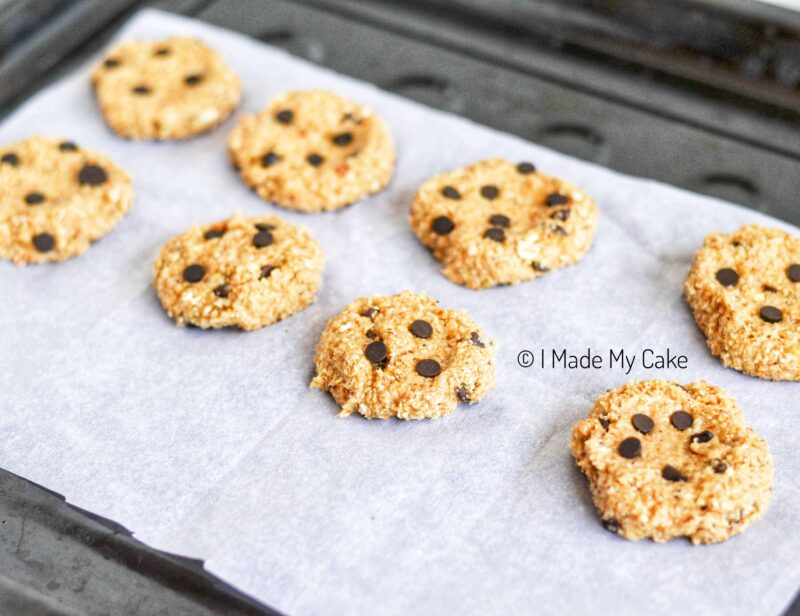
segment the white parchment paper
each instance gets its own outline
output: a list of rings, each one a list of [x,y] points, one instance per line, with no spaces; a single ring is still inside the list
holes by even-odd
[[[135,17],[116,39],[195,35],[220,51],[243,80],[246,98],[240,113],[256,111],[283,90],[325,87],[374,107],[391,125],[398,145],[398,171],[389,191],[334,214],[298,215],[262,202],[240,182],[227,161],[225,139],[235,119],[208,135],[180,143],[135,143],[116,138],[104,125],[89,88],[88,65],[30,100],[0,127],[2,144],[34,134],[64,136],[108,154],[135,176],[135,207],[114,232],[83,255],[62,264],[19,268],[0,262],[0,466],[61,492],[73,503],[119,521],[155,547],[205,559],[210,570],[276,608],[293,614],[408,613],[779,614],[800,586],[800,385],[760,381],[723,368],[709,354],[680,293],[690,258],[706,234],[756,222],[791,228],[751,211],[650,181],[633,179],[399,98],[233,33],[150,10]],[[569,455],[570,430],[599,393],[634,378],[706,379],[728,389],[740,402],[749,421],[769,443],[777,465],[772,509],[746,533],[722,544],[697,548],[681,540],[665,545],[620,540],[601,529],[586,485]],[[356,296],[405,290],[427,291],[449,307],[466,308],[500,344],[497,387],[483,402],[439,421],[402,423],[335,418],[337,408],[328,395],[309,389],[315,344],[327,320]],[[474,292],[449,283],[406,224],[415,187],[433,174],[489,156],[532,161],[543,171],[570,178],[595,196],[603,214],[594,246],[581,264],[522,285]],[[179,329],[165,316],[150,284],[152,263],[162,242],[192,224],[225,218],[238,209],[248,214],[275,213],[310,228],[325,249],[327,265],[318,302],[297,316],[254,333]],[[522,369],[515,360],[522,349],[637,353],[667,350],[688,356],[687,370],[587,370]]]

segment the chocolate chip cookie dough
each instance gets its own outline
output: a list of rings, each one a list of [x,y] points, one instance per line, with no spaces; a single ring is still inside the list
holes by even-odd
[[[180,325],[190,324],[203,328],[237,327],[246,330],[254,330],[285,318],[303,309],[313,302],[320,286],[324,259],[320,246],[307,230],[292,225],[275,216],[247,217],[237,214],[229,219],[208,225],[197,225],[168,241],[163,247],[154,267],[154,285],[165,311]]]
[[[392,296],[375,296],[357,299],[327,324],[316,349],[316,374],[311,386],[330,392],[341,409],[340,415],[359,413],[367,418],[432,419],[448,415],[461,403],[473,404],[483,398],[494,385],[494,343],[487,338],[466,312],[442,308],[437,301],[427,296],[406,291]]]
[[[385,188],[393,175],[395,157],[393,141],[385,122],[369,109],[326,91],[294,91],[274,99],[262,112],[242,118],[229,137],[228,144],[230,157],[245,183],[254,189],[260,197],[289,209],[307,212],[315,212],[338,209]]]
[[[91,77],[99,105],[107,123],[118,135],[133,139],[183,139],[209,131],[225,120],[241,101],[241,87],[239,79],[226,65],[217,53],[199,41],[189,38],[173,37],[160,41],[137,41],[124,43],[112,49],[101,64],[94,70]]]
[[[712,353],[720,358],[724,365],[750,375],[773,380],[800,380],[800,238],[781,231],[750,224],[731,234],[713,234],[705,238],[703,246],[696,254],[684,286],[685,296]]]
[[[572,452],[579,467],[588,478],[594,501],[606,529],[631,540],[649,538],[661,542],[685,535],[694,543],[710,543],[722,541],[744,530],[768,508],[773,483],[773,464],[767,445],[746,423],[735,401],[720,388],[701,381],[682,386],[673,382],[653,380],[633,382],[603,394],[597,400],[588,417],[573,427]]]
[[[490,159],[433,177],[420,187],[414,199],[410,215],[411,226],[421,241],[442,262],[444,275],[453,282],[476,290],[502,284],[512,284],[542,276],[549,271],[578,262],[592,245],[599,212],[593,200],[578,188],[560,179],[539,173],[530,162],[515,164],[499,159]]]
[[[131,207],[133,199],[132,181],[129,175],[105,156],[84,148],[69,140],[32,137],[0,148],[0,257],[18,265],[64,260],[84,252],[90,244],[107,234],[120,220]]]

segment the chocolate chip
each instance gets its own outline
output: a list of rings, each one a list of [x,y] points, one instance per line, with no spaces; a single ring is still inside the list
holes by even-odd
[[[120,60],[113,58],[108,58],[103,62],[103,66],[108,69],[114,68],[120,65],[121,64]]]
[[[600,424],[604,429],[607,432],[609,428],[611,423],[609,419],[600,417],[598,420]]]
[[[204,77],[202,74],[192,74],[185,77],[184,81],[186,85],[193,86],[198,84],[203,81]]]
[[[788,278],[793,282],[800,282],[800,264],[792,264],[787,268],[786,273]]]
[[[151,89],[149,87],[142,85],[141,85],[134,87],[132,90],[133,93],[139,95],[147,95],[151,93]]]
[[[315,167],[322,165],[324,161],[324,158],[318,154],[314,153],[308,155],[307,160],[308,163]]]
[[[545,200],[546,206],[551,206],[564,205],[569,202],[568,196],[555,192],[547,195]]]
[[[563,236],[567,236],[568,232],[562,226],[558,225],[553,225],[550,227],[550,231],[559,235]]]
[[[762,290],[765,292],[775,293],[778,290],[776,288],[770,285],[766,284],[762,285]]]
[[[737,248],[741,246],[742,244],[742,243],[738,241],[734,241],[730,243],[732,246]]]
[[[293,111],[286,109],[287,110],[282,110],[278,112],[275,116],[276,121],[282,124],[287,125],[292,123],[294,116]]]
[[[332,141],[335,145],[340,146],[344,146],[348,145],[352,142],[353,138],[352,133],[348,132],[344,132],[335,135],[332,137]]]
[[[603,519],[601,522],[602,526],[605,530],[614,534],[618,534],[621,529],[619,522],[613,518],[608,519]]]
[[[273,243],[274,239],[272,235],[269,231],[264,230],[257,232],[253,239],[253,245],[258,248],[262,248],[270,245]]]
[[[262,266],[261,270],[260,279],[268,278],[271,274],[273,270],[277,269],[276,266],[270,265],[264,265],[266,266]]]
[[[170,49],[167,47],[161,47],[155,50],[154,55],[164,57],[164,56],[168,56],[170,53]]]
[[[373,341],[365,349],[365,355],[369,361],[375,364],[381,364],[387,359],[387,346],[381,341]]]
[[[727,464],[723,461],[719,459],[713,459],[712,462],[712,467],[715,473],[724,473],[727,469]]]
[[[38,192],[30,192],[25,197],[25,202],[29,205],[34,205],[39,204],[45,201],[45,197],[42,193]]]
[[[69,141],[65,141],[60,143],[58,147],[60,151],[65,152],[73,152],[78,150],[78,146],[73,142]]]
[[[494,226],[506,228],[509,227],[511,222],[509,217],[501,214],[493,214],[489,219],[489,223]]]
[[[503,242],[505,238],[505,232],[502,228],[496,227],[491,227],[484,232],[484,237],[499,242]]]
[[[492,200],[498,197],[500,191],[496,186],[492,185],[485,185],[480,188],[480,193],[482,197],[488,200]]]
[[[442,371],[439,363],[432,359],[424,359],[417,362],[416,367],[418,374],[427,378],[432,378],[436,376]]]
[[[707,430],[702,432],[691,435],[690,441],[693,443],[706,443],[712,440],[714,434]]]
[[[410,325],[410,330],[414,336],[421,338],[430,338],[433,332],[433,328],[427,321],[421,320],[416,320]]]
[[[570,214],[570,210],[566,209],[561,209],[563,210],[558,210],[554,212],[550,215],[550,218],[565,221],[569,218]]]
[[[195,263],[188,266],[184,269],[183,273],[183,277],[186,282],[192,283],[196,283],[202,280],[205,274],[205,270],[203,266]]]
[[[654,429],[655,425],[653,420],[649,416],[642,414],[634,414],[632,418],[632,424],[636,430],[643,434],[648,434]]]
[[[637,457],[641,454],[641,444],[639,439],[635,437],[628,437],[621,442],[618,448],[618,453],[623,457],[629,459]]]
[[[716,280],[724,286],[733,286],[737,284],[739,279],[738,273],[734,270],[730,268],[721,268],[716,273]]]
[[[471,400],[469,396],[469,393],[465,385],[463,384],[456,389],[456,393],[457,399],[461,402],[470,402]]]
[[[222,237],[226,231],[223,229],[208,229],[204,234],[204,238],[207,240],[218,238]]]
[[[33,236],[33,243],[37,251],[41,253],[45,253],[50,251],[54,249],[55,245],[55,239],[51,234],[47,233],[41,233]]]
[[[687,429],[693,425],[693,416],[689,413],[682,410],[671,413],[670,420],[671,424],[677,429],[682,431]]]
[[[455,226],[453,222],[449,217],[445,216],[439,216],[434,219],[432,223],[431,230],[438,235],[446,235],[450,233],[454,230]]]
[[[275,224],[265,223],[255,223],[254,226],[257,230],[264,231],[271,231],[277,228]]]
[[[81,185],[88,185],[95,186],[104,184],[107,180],[107,173],[103,168],[97,165],[88,164],[83,166],[78,175],[78,180]]]
[[[227,298],[229,291],[228,286],[225,282],[216,287],[213,292],[216,297],[223,298]]]
[[[782,311],[776,307],[772,306],[765,306],[760,309],[759,315],[762,320],[768,323],[776,323],[781,321],[783,317]]]
[[[273,152],[269,152],[261,157],[261,161],[262,167],[269,167],[275,164],[281,160],[280,156]]]
[[[376,339],[378,336],[376,332],[371,328],[365,332],[366,337],[370,339]]]
[[[665,465],[662,469],[662,476],[665,480],[676,482],[683,481],[687,481],[687,478],[683,475],[674,467],[670,465]]]
[[[8,164],[12,166],[19,166],[19,157],[14,153],[9,152],[3,155],[0,159],[0,163],[4,164]]]
[[[525,175],[533,173],[537,170],[532,163],[528,162],[520,162],[516,168],[519,173]]]
[[[460,200],[461,196],[460,192],[453,186],[446,186],[441,190],[441,194],[445,197],[452,200]]]
[[[369,307],[361,313],[361,316],[368,318],[372,320],[375,314],[376,314],[380,311],[377,308],[373,307]]]
[[[550,271],[550,268],[544,266],[539,262],[534,260],[531,264],[532,268],[536,271],[541,273],[545,273]]]
[[[473,331],[470,335],[470,339],[473,345],[480,348],[485,348],[485,344],[481,341],[478,333]]]

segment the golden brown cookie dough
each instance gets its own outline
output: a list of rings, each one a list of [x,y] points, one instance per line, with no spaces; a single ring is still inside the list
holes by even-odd
[[[598,217],[597,206],[588,195],[565,181],[538,173],[532,164],[526,162],[515,164],[499,159],[490,159],[433,177],[420,187],[414,199],[410,215],[411,226],[424,245],[432,250],[435,257],[442,262],[444,275],[455,283],[474,289],[486,288],[501,284],[512,284],[538,277],[551,270],[573,264],[580,260],[592,244]]]
[[[237,214],[229,219],[209,225],[197,225],[168,241],[162,249],[154,267],[154,285],[165,311],[181,326],[188,323],[203,328],[237,327],[246,330],[254,330],[285,318],[303,309],[315,301],[321,281],[324,258],[319,244],[307,230],[290,224],[275,216],[247,217]]]
[[[32,137],[0,148],[0,258],[10,260],[16,265],[64,260],[81,253],[111,230],[131,207],[133,199],[132,181],[129,175],[105,156],[62,139]]]
[[[684,286],[685,296],[712,353],[721,358],[724,365],[757,377],[778,380],[800,380],[800,239],[785,232],[750,224],[731,234],[712,234],[705,238],[704,245],[696,254]]]
[[[368,418],[432,419],[449,415],[459,403],[477,403],[494,385],[494,343],[487,338],[466,312],[442,308],[437,301],[427,296],[406,291],[392,296],[373,296],[355,300],[327,324],[316,349],[316,375],[311,385],[330,393],[342,409],[340,416],[358,412]]]
[[[133,139],[183,139],[209,131],[224,121],[239,104],[241,97],[241,87],[239,79],[226,65],[217,53],[199,41],[189,38],[174,37],[159,41],[135,41],[121,44],[110,51],[104,61],[92,72],[92,81],[101,110],[107,123],[118,135]]]
[[[767,445],[746,423],[735,401],[719,388],[702,381],[683,386],[667,380],[632,382],[599,396],[587,418],[577,423],[572,434],[572,453],[578,465],[588,478],[594,501],[606,529],[631,540],[650,537],[659,543],[685,535],[694,543],[710,543],[722,541],[743,530],[768,508],[772,491],[773,465]]]
[[[230,157],[245,183],[254,189],[260,197],[289,209],[307,212],[314,212],[338,209],[385,188],[393,175],[395,157],[393,140],[384,121],[369,109],[325,91],[294,91],[272,100],[266,108],[255,115],[243,117],[229,136],[228,143]]]

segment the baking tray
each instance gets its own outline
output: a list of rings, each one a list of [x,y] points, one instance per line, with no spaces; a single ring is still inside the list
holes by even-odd
[[[97,50],[124,20],[144,4],[185,14],[242,32],[333,69],[375,83],[384,88],[620,171],[653,178],[742,204],[800,225],[800,212],[792,201],[800,189],[800,96],[800,15],[754,2],[608,2],[600,3],[455,0],[359,2],[355,0],[264,0],[236,1],[166,0],[161,2],[32,0],[0,3],[0,117]],[[203,570],[202,562],[154,550],[140,542],[125,527],[70,505],[62,496],[0,469],[0,614],[275,614],[271,611]],[[788,612],[800,614],[800,600]]]

